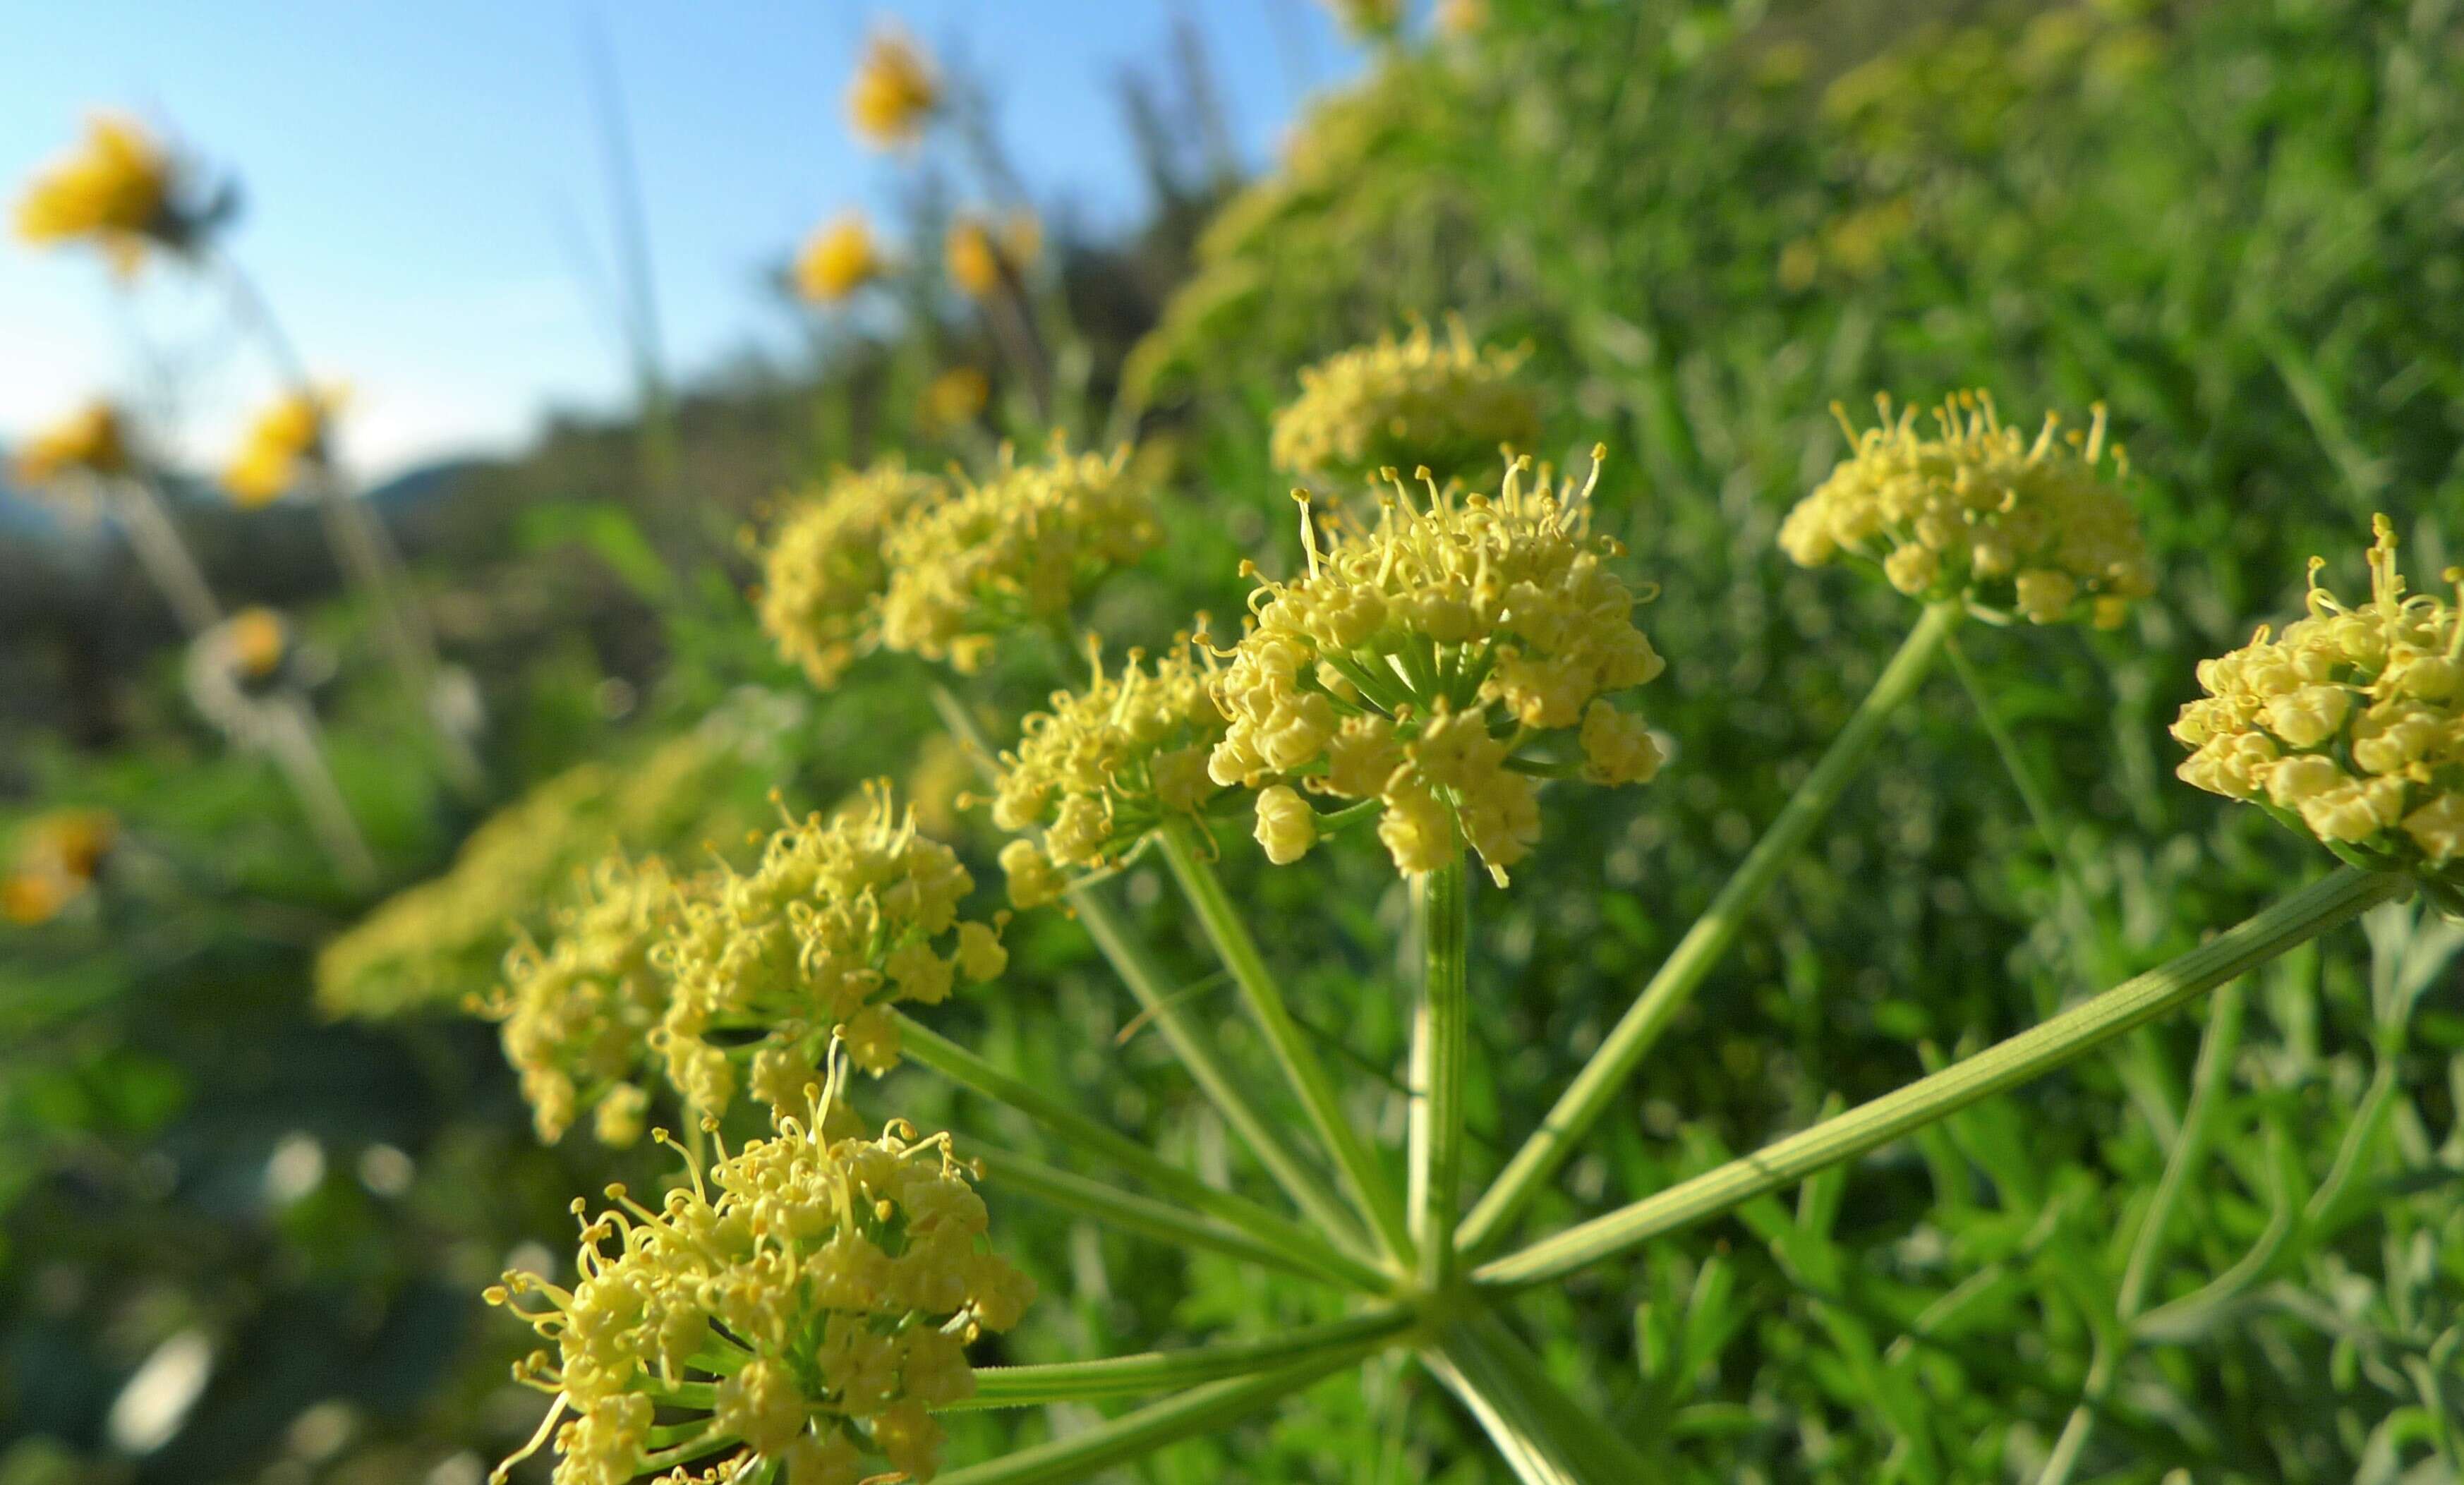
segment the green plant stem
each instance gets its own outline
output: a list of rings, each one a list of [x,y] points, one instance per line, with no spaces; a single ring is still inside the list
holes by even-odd
[[[1308,1219],[1338,1248],[1364,1261],[1375,1261],[1362,1234],[1339,1197],[1320,1175],[1294,1153],[1285,1133],[1260,1109],[1214,1043],[1203,1036],[1174,994],[1171,984],[1098,887],[1080,882],[1068,888],[1067,899],[1097,947],[1210,1102]],[[935,685],[933,697],[946,726],[974,753],[989,777],[998,754],[963,703],[944,686]]]
[[[1031,1082],[1010,1074],[908,1017],[898,1015],[904,1055],[981,1096],[1014,1108],[1047,1127],[1071,1148],[1123,1168],[1156,1189],[1320,1271],[1323,1276],[1367,1292],[1385,1292],[1390,1277],[1331,1246],[1315,1234],[1239,1195],[1210,1186],[1194,1173],[1161,1158],[1148,1147],[1071,1108]]]
[[[2409,878],[2346,867],[2271,906],[2190,951],[1967,1059],[1755,1152],[1480,1267],[1472,1278],[1484,1287],[1513,1289],[1551,1280],[1661,1235],[1727,1212],[1746,1201],[1779,1190],[2065,1063],[2375,906],[2412,890]]]
[[[1356,1359],[1385,1346],[1418,1321],[1410,1307],[1389,1303],[1331,1323],[1297,1328],[1265,1340],[1223,1342],[1184,1349],[1050,1365],[979,1368],[974,1396],[937,1410],[979,1410],[1139,1395],[1270,1370],[1320,1357],[1338,1349]]]
[[[1422,963],[1420,997],[1415,1011],[1412,1072],[1413,1098],[1409,1125],[1410,1201],[1422,1284],[1433,1292],[1450,1284],[1458,1266],[1454,1234],[1462,1178],[1464,1112],[1463,1099],[1468,1034],[1467,986],[1468,906],[1463,854],[1459,843],[1444,866],[1412,879]]]
[[[1383,1340],[1331,1348],[1283,1368],[1247,1377],[1209,1383],[1085,1430],[992,1460],[937,1475],[938,1485],[1050,1485],[1083,1479],[1186,1438],[1221,1428],[1356,1362],[1358,1358],[1386,1343]]]
[[[1413,1252],[1399,1200],[1375,1155],[1344,1112],[1335,1086],[1293,1015],[1244,921],[1230,901],[1188,822],[1174,819],[1158,832],[1164,858],[1221,961],[1241,988],[1251,1012],[1350,1190],[1353,1202],[1398,1264],[1409,1262]]]
[[[1929,606],[1849,721],[1704,914],[1698,918],[1534,1132],[1474,1207],[1457,1234],[1457,1246],[1468,1257],[1490,1250],[1616,1099],[1640,1059],[1726,952],[1791,858],[1826,816],[1881,739],[1890,715],[1918,688],[1961,616],[1955,606]]]
[[[1547,1373],[1545,1365],[1498,1313],[1492,1311],[1470,1322],[1470,1326],[1537,1407],[1551,1428],[1592,1466],[1591,1478],[1612,1481],[1640,1481],[1649,1477],[1650,1468],[1625,1438],[1575,1399],[1568,1395]]]
[[[1649,1469],[1633,1451],[1559,1391],[1511,1333],[1492,1315],[1447,1325],[1421,1358],[1435,1376],[1466,1407],[1522,1485],[1602,1485],[1650,1479]]]
[[[1088,1177],[1055,1168],[1008,1150],[971,1141],[967,1154],[981,1164],[985,1180],[1034,1198],[1088,1215],[1111,1228],[1142,1234],[1170,1245],[1201,1247],[1313,1281],[1340,1283],[1316,1264],[1233,1229],[1195,1215],[1175,1205],[1122,1190]]]

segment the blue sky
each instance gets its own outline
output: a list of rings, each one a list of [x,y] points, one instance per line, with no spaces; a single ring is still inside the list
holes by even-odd
[[[845,83],[874,18],[891,14],[935,52],[960,51],[992,87],[1007,143],[1040,198],[1107,223],[1132,219],[1143,201],[1112,79],[1127,64],[1162,70],[1174,15],[1187,12],[1206,36],[1239,145],[1252,163],[1265,157],[1307,92],[1341,80],[1359,61],[1311,0],[822,0],[793,5],[451,0],[384,6],[287,3],[15,5],[7,27],[15,64],[0,96],[0,179],[11,189],[74,141],[95,108],[132,110],[244,184],[248,207],[230,243],[265,287],[317,373],[350,384],[347,456],[375,477],[440,453],[515,446],[548,406],[607,407],[622,399],[627,374],[591,275],[605,273],[609,217],[583,38],[595,27],[611,50],[640,167],[670,359],[688,376],[750,343],[781,344],[791,329],[759,275],[814,223],[848,205],[888,206],[901,166],[852,142],[843,122]],[[176,455],[217,463],[272,379],[261,359],[231,339],[215,299],[158,268],[125,302],[88,253],[33,251],[11,239],[0,253],[0,443],[57,417],[99,389],[145,400],[166,362],[183,393],[157,412]]]

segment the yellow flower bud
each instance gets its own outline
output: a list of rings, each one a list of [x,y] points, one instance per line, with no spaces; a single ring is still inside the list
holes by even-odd
[[[1284,785],[1273,785],[1260,792],[1257,797],[1254,835],[1270,862],[1280,865],[1298,861],[1316,842],[1316,814],[1295,790]]]

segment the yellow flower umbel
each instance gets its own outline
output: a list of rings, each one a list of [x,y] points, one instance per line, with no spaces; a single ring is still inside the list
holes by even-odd
[[[133,465],[123,420],[111,404],[96,401],[61,422],[35,434],[16,455],[16,477],[29,488],[39,489],[77,474],[108,479],[127,473]]]
[[[494,1480],[554,1438],[557,1485],[612,1485],[673,1470],[676,1480],[775,1480],[781,1485],[854,1485],[861,1479],[931,1481],[938,1471],[942,1431],[928,1410],[973,1396],[976,1382],[965,1348],[983,1332],[1010,1329],[1034,1297],[1034,1282],[988,1247],[986,1210],[945,1134],[919,1141],[904,1121],[892,1121],[878,1139],[827,1138],[828,1105],[806,1104],[811,1122],[782,1116],[775,1137],[747,1144],[651,1211],[612,1187],[613,1209],[583,1227],[576,1283],[569,1291],[535,1274],[510,1273],[485,1298],[514,1309],[555,1346],[517,1365],[516,1378],[556,1399],[531,1444],[496,1470]]]
[[[2275,635],[2263,625],[2243,648],[2200,664],[2197,676],[2208,696],[2186,705],[2171,732],[2194,753],[2178,769],[2181,778],[2204,790],[2262,805],[2359,864],[2410,871],[2452,891],[2464,889],[2464,623],[2458,606],[2433,595],[2407,595],[2392,525],[2380,515],[2369,556],[2371,600],[2349,609],[2317,582],[2323,559],[2313,558],[2307,616]],[[2464,584],[2464,571],[2449,569],[2445,581]]]
[[[882,149],[913,145],[940,102],[940,88],[928,58],[913,41],[895,31],[880,30],[873,33],[849,87],[847,100],[851,123],[861,139]]]
[[[649,1037],[664,1017],[669,998],[665,975],[651,961],[651,950],[666,935],[678,892],[665,863],[654,858],[634,863],[620,856],[605,861],[591,875],[585,899],[557,916],[557,935],[547,951],[522,942],[507,957],[504,983],[473,1008],[502,1025],[501,1038],[542,1142],[557,1142],[581,1113],[595,1110],[597,1134],[604,1143],[627,1146],[640,1137],[648,1099],[636,1081],[649,1058]]]
[[[1391,337],[1340,354],[1300,373],[1302,393],[1275,416],[1269,452],[1278,470],[1342,483],[1372,480],[1381,469],[1428,467],[1442,482],[1485,466],[1493,468],[1502,448],[1528,448],[1539,434],[1537,404],[1512,378],[1528,352],[1477,347],[1460,320],[1449,320],[1447,339],[1438,341],[1422,324],[1400,341]]]
[[[0,916],[19,925],[30,927],[55,919],[89,891],[119,836],[119,819],[105,810],[59,809],[35,818],[21,827],[8,870],[0,875]]]
[[[1250,601],[1256,620],[1212,685],[1230,727],[1208,763],[1216,782],[1259,789],[1259,838],[1276,861],[1307,850],[1317,821],[1295,810],[1300,791],[1379,804],[1379,834],[1399,871],[1431,872],[1467,842],[1500,880],[1540,836],[1534,774],[1575,775],[1606,786],[1649,780],[1661,754],[1640,721],[1611,698],[1658,675],[1663,664],[1631,618],[1637,596],[1604,565],[1620,549],[1589,534],[1589,483],[1579,491],[1509,465],[1499,495],[1455,496],[1425,476],[1427,506],[1418,505],[1398,479],[1373,528],[1337,528],[1329,539],[1301,494],[1308,575],[1288,582],[1263,581]],[[1554,738],[1575,753],[1544,763],[1526,750]]]
[[[989,923],[960,920],[958,908],[974,883],[950,847],[918,835],[912,817],[894,811],[887,784],[875,784],[857,807],[828,820],[816,814],[775,832],[750,874],[726,873],[684,898],[672,936],[653,956],[671,978],[671,998],[652,1042],[687,1103],[713,1115],[725,1110],[739,1084],[737,1063],[745,1063],[752,1093],[777,1108],[797,1109],[833,1029],[857,1063],[877,1076],[897,1063],[899,1032],[887,1008],[897,1002],[935,1004],[947,997],[960,978],[979,983],[998,976],[1006,966],[998,915]]]
[[[831,688],[876,637],[879,604],[890,575],[882,555],[886,533],[900,520],[946,496],[949,488],[938,478],[911,471],[894,456],[859,472],[843,471],[795,505],[774,535],[763,556],[763,578],[759,599],[759,620],[783,657],[800,666],[815,687]]]
[[[847,211],[814,230],[798,252],[793,267],[793,281],[799,295],[811,304],[837,304],[882,275],[886,266],[869,225],[860,212]]]
[[[2051,412],[2034,441],[1999,421],[1990,396],[1964,392],[1936,410],[1934,434],[1922,433],[1913,406],[1894,416],[1888,397],[1878,398],[1881,424],[1859,434],[1835,407],[1856,451],[1791,512],[1778,534],[1781,547],[1801,566],[1821,566],[1843,553],[1877,563],[1899,591],[1929,601],[1957,601],[1986,618],[2049,623],[2086,615],[2101,628],[2123,622],[2130,601],[2153,591],[2137,514],[2118,487],[2128,474],[2124,451],[2114,444],[2111,476],[2104,470],[2106,415],[2098,404],[2086,432],[2063,432]]]
[[[1091,644],[1092,678],[1086,689],[1054,692],[1049,710],[1027,715],[1017,749],[1001,754],[992,810],[994,824],[1009,832],[1042,831],[1043,846],[1033,862],[1011,847],[1001,858],[1012,873],[1012,901],[1023,908],[1046,900],[1055,886],[1052,863],[1090,870],[1111,866],[1171,817],[1197,818],[1223,787],[1208,776],[1207,758],[1225,734],[1227,723],[1210,696],[1208,673],[1198,666],[1186,635],[1149,669],[1141,652],[1133,650],[1117,675],[1107,675]]]
[[[330,391],[287,393],[266,408],[252,426],[239,450],[224,470],[223,483],[234,505],[253,510],[281,498],[297,485],[310,469],[327,459],[331,420],[342,402],[340,393]]]
[[[1060,622],[1075,601],[1111,570],[1138,558],[1159,540],[1152,490],[1131,467],[1126,447],[1111,456],[1073,454],[1059,441],[1041,463],[1021,467],[1007,448],[994,476],[943,502],[917,511],[891,530],[881,549],[890,575],[881,606],[881,642],[888,647],[951,665],[969,674],[980,668],[999,636],[1022,626]]]
[[[949,228],[944,244],[945,267],[955,284],[971,298],[987,299],[1003,293],[1034,262],[1042,248],[1042,229],[1034,215],[1016,211],[998,227],[973,216],[960,217]]]
[[[150,246],[185,251],[199,225],[178,207],[179,173],[172,159],[134,120],[104,114],[90,120],[86,139],[78,149],[34,178],[17,206],[16,226],[20,237],[35,246],[80,240],[94,242],[121,275],[135,273]]]

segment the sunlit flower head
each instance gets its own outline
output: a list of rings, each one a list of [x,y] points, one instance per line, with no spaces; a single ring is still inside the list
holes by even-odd
[[[1054,692],[1048,710],[1026,716],[1017,748],[1001,754],[992,807],[994,824],[1010,832],[1040,831],[1045,861],[1085,869],[1110,866],[1170,818],[1197,818],[1224,789],[1207,775],[1207,759],[1227,727],[1210,695],[1208,672],[1187,636],[1151,664],[1135,649],[1114,674],[1106,674],[1098,650],[1090,645],[1091,680],[1083,689]]]
[[[1034,1298],[1034,1282],[989,1248],[987,1211],[945,1134],[920,1140],[904,1121],[892,1121],[876,1140],[829,1136],[836,1110],[808,1103],[806,1117],[781,1116],[775,1137],[748,1143],[650,1210],[613,1187],[614,1208],[584,1223],[572,1289],[532,1273],[509,1273],[485,1298],[517,1312],[552,1345],[516,1365],[517,1379],[555,1398],[532,1443],[497,1469],[495,1479],[551,1441],[560,1457],[556,1485],[619,1485],[649,1474],[698,1480],[775,1480],[781,1485],[854,1485],[861,1479],[931,1481],[939,1469],[942,1432],[930,1411],[974,1395],[976,1382],[965,1349],[982,1333],[1010,1329]]]
[[[95,401],[60,422],[35,433],[17,453],[15,475],[27,487],[38,490],[74,475],[112,478],[128,472],[133,464],[125,423],[116,408],[106,402]]]
[[[75,150],[34,177],[17,205],[16,224],[19,236],[35,246],[84,240],[95,244],[122,275],[136,272],[149,248],[186,251],[204,223],[202,215],[183,209],[183,182],[177,163],[138,122],[123,116],[105,114],[91,118],[84,142]]]
[[[1957,601],[1987,617],[2046,623],[2085,616],[2101,628],[2123,623],[2130,602],[2153,590],[2137,513],[2120,488],[2129,470],[2123,448],[2113,444],[2108,474],[2105,410],[2098,404],[2087,429],[2063,431],[2051,412],[2033,441],[2000,421],[1989,395],[1965,392],[1934,411],[1932,433],[1924,432],[1914,406],[1894,414],[1888,398],[1878,398],[1881,424],[1859,433],[1838,413],[1855,449],[1782,523],[1779,544],[1801,566],[1822,565],[1844,554],[1877,564],[1899,591],[1929,601]]]
[[[848,90],[847,102],[852,126],[861,139],[880,148],[906,147],[915,142],[941,101],[940,85],[929,58],[913,40],[898,31],[885,27],[874,31]]]
[[[606,1144],[627,1145],[639,1137],[646,1101],[637,1081],[651,1062],[649,1039],[663,1018],[669,1000],[665,974],[651,961],[651,950],[665,936],[677,903],[677,887],[664,863],[654,858],[636,863],[617,855],[592,871],[583,901],[556,915],[554,939],[545,950],[524,941],[507,958],[504,981],[473,1008],[502,1025],[501,1039],[543,1142],[557,1142],[581,1114],[597,1110],[599,1134]]]
[[[887,266],[868,222],[861,213],[850,209],[812,231],[800,250],[793,264],[793,280],[799,295],[808,303],[835,304],[881,277]]]
[[[1422,324],[1399,340],[1391,336],[1335,356],[1300,373],[1302,393],[1276,415],[1269,449],[1277,470],[1342,484],[1373,479],[1382,468],[1428,468],[1442,481],[1496,467],[1502,449],[1528,449],[1540,433],[1536,403],[1513,378],[1528,351],[1479,347],[1459,319],[1449,319],[1447,337],[1441,341]]]
[[[894,456],[861,471],[843,471],[795,500],[763,553],[763,572],[758,605],[760,624],[785,658],[800,666],[815,687],[830,688],[874,639],[882,595],[890,576],[882,555],[885,536],[894,524],[949,494],[949,486],[936,477],[912,471]]]
[[[882,644],[971,672],[980,668],[999,637],[1020,627],[1058,622],[1104,576],[1142,556],[1159,540],[1153,490],[1123,448],[1111,455],[1074,454],[1058,440],[1045,460],[1022,466],[1007,448],[991,477],[894,525],[881,548],[890,575],[881,606]]]
[[[991,382],[982,371],[971,366],[957,366],[939,374],[927,384],[919,400],[918,422],[929,431],[941,431],[963,426],[981,416],[991,398]]]
[[[1211,685],[1230,726],[1208,761],[1214,781],[1261,791],[1257,834],[1271,856],[1287,860],[1306,849],[1318,829],[1292,813],[1292,791],[1378,803],[1379,834],[1399,871],[1420,874],[1447,863],[1467,843],[1499,878],[1538,841],[1537,777],[1576,775],[1604,786],[1649,780],[1661,754],[1640,719],[1617,707],[1617,696],[1656,677],[1663,664],[1631,618],[1639,595],[1606,566],[1620,549],[1589,532],[1589,488],[1555,483],[1521,459],[1507,468],[1499,494],[1455,495],[1425,476],[1419,497],[1397,479],[1371,526],[1321,514],[1300,494],[1307,573],[1285,583],[1262,579],[1250,601],[1255,619]]]
[[[952,224],[945,237],[945,267],[953,282],[971,298],[988,299],[1001,294],[1034,263],[1042,248],[1041,225],[1031,213],[1014,212],[998,224],[974,216],[962,216]]]
[[[20,825],[6,870],[0,873],[0,917],[29,928],[55,919],[88,893],[121,832],[117,817],[104,810],[71,808],[52,810]]]
[[[1003,914],[984,923],[959,917],[973,880],[950,848],[918,834],[911,815],[894,810],[887,784],[874,784],[855,806],[831,819],[814,815],[773,833],[750,873],[726,871],[680,902],[672,934],[653,959],[671,978],[671,998],[653,1039],[672,1081],[691,1105],[714,1114],[723,1111],[742,1085],[775,1107],[793,1110],[834,1032],[858,1065],[878,1076],[899,1060],[899,1035],[891,1005],[939,1003],[960,983],[997,978],[1007,963],[999,936]]]
[[[2186,705],[2171,731],[2193,753],[2177,771],[2184,780],[2211,792],[2259,804],[2348,858],[2378,868],[2410,870],[2453,888],[2464,887],[2464,622],[2457,605],[2437,595],[2407,593],[2392,524],[2376,517],[2369,601],[2349,608],[2318,581],[2323,559],[2313,558],[2307,616],[2276,634],[2262,625],[2249,644],[2197,667],[2206,697]],[[2451,567],[2443,576],[2449,586],[2464,583],[2464,572]]]
[[[223,472],[223,485],[234,504],[246,510],[264,506],[291,492],[314,470],[329,460],[331,425],[344,399],[338,389],[288,392],[267,406],[253,424],[240,448]]]

